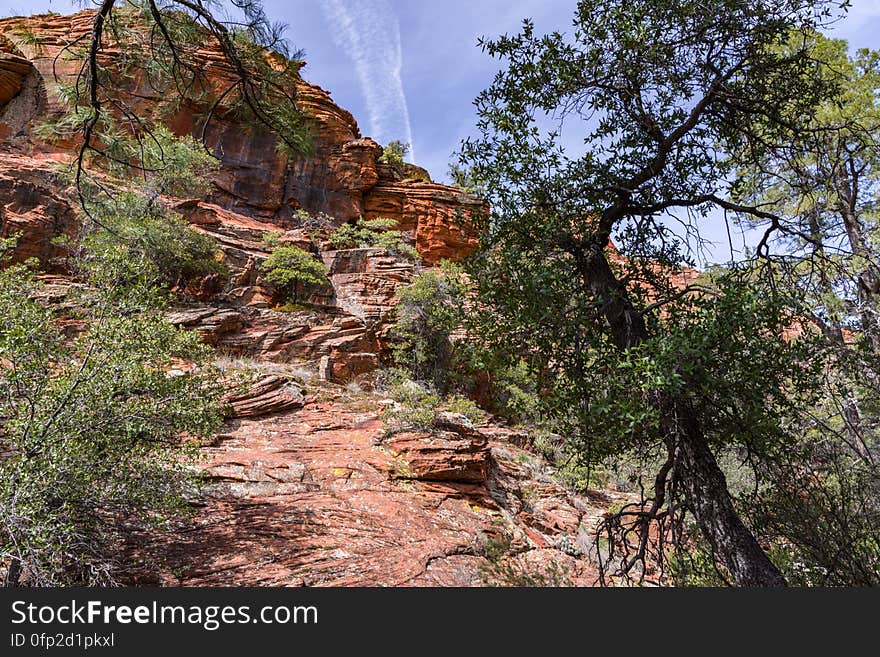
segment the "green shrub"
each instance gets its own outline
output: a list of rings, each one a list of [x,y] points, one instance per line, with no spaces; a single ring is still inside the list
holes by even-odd
[[[298,247],[292,246],[276,246],[261,266],[265,280],[273,285],[296,304],[300,284],[313,285],[321,285],[327,283],[327,270],[323,263],[317,260],[309,253]]]
[[[417,249],[413,246],[405,241],[401,232],[397,231],[385,231],[377,234],[374,243],[376,247],[383,248],[396,255],[408,261],[416,262],[420,260],[420,255]]]
[[[387,434],[403,431],[432,431],[436,426],[438,414],[445,412],[460,414],[473,424],[479,424],[484,419],[485,415],[472,400],[456,395],[444,397],[428,384],[412,380],[405,370],[393,369],[384,371],[384,381],[380,384],[385,388],[386,394],[396,402],[395,406],[386,409],[382,414]]]
[[[396,406],[385,410],[383,414],[383,420],[386,426],[386,432],[391,433],[412,430],[426,431],[431,429],[442,400],[439,395],[427,387],[411,380],[401,370],[391,370],[387,375],[386,385],[389,396],[397,402]]]
[[[298,228],[303,228],[310,239],[314,244],[324,239],[333,232],[336,228],[334,219],[325,213],[320,212],[314,214],[302,209],[297,209],[293,214],[292,218]]]
[[[569,587],[573,586],[567,567],[552,560],[541,569],[530,568],[519,559],[514,557],[493,561],[489,561],[480,568],[480,573],[484,586],[497,587]]]
[[[449,388],[451,383],[455,348],[451,338],[454,331],[462,324],[465,307],[467,285],[461,269],[452,263],[444,262],[439,270],[426,271],[416,276],[410,285],[402,290],[397,308],[397,320],[391,333],[394,342],[393,351],[395,363],[406,370],[417,380],[428,382],[437,389],[443,391]]]
[[[190,280],[213,274],[226,275],[226,269],[218,260],[218,250],[214,240],[191,227],[184,219],[134,193],[119,192],[112,201],[95,203],[91,209],[98,223],[83,235],[79,264],[82,272],[96,285],[107,288],[126,285],[133,280],[147,281],[152,284],[183,290]]]
[[[360,219],[354,224],[344,224],[335,230],[330,237],[330,244],[335,249],[373,248],[383,248],[405,259],[412,261],[418,261],[420,257],[417,250],[405,240],[403,233],[395,229],[397,221],[382,217],[369,220]]]
[[[691,527],[688,533],[689,543],[676,548],[669,548],[664,570],[670,584],[677,587],[724,587],[727,583],[718,568],[705,541],[698,533],[695,528]]]
[[[21,265],[0,271],[0,357],[15,367],[0,366],[0,517],[3,528],[0,543],[8,585],[64,586],[113,584],[125,528],[148,528],[184,509],[195,482],[191,465],[198,445],[194,439],[208,438],[219,427],[221,386],[209,363],[212,353],[195,332],[176,328],[161,319],[161,314],[143,306],[144,297],[136,287],[128,300],[120,293],[94,289],[81,313],[84,329],[74,340],[65,337],[51,310],[33,298],[40,285]],[[182,359],[195,365],[191,372],[172,374],[171,370]]]
[[[383,148],[383,152],[379,159],[380,162],[390,165],[398,171],[402,172],[404,165],[404,158],[410,149],[410,145],[399,140],[395,140],[390,142],[387,146]]]
[[[447,398],[443,403],[443,410],[465,416],[472,424],[479,424],[484,419],[485,414],[473,400],[458,395],[454,395]]]
[[[544,416],[544,410],[541,399],[538,393],[538,381],[524,360],[520,359],[512,364],[500,368],[493,378],[494,407],[493,412],[516,423],[540,424]]]

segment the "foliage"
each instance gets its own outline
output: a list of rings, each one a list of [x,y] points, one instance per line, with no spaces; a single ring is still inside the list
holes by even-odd
[[[787,460],[774,464],[759,478],[763,485],[744,499],[743,503],[748,509],[758,532],[774,545],[774,556],[792,584],[804,586],[880,586],[880,474],[875,465],[860,458],[832,436],[821,434],[802,441],[791,451]]]
[[[178,138],[163,127],[156,127],[149,142],[140,146],[122,133],[114,140],[105,134],[107,152],[115,155],[98,183],[83,181],[79,183],[80,202],[85,215],[79,236],[69,245],[73,270],[97,286],[113,290],[135,281],[183,291],[190,280],[211,275],[226,275],[226,269],[219,261],[219,252],[213,240],[189,225],[169,204],[166,195],[203,195],[210,189],[206,176],[217,167],[217,162],[189,137]],[[130,165],[135,150],[143,167]],[[68,173],[69,182],[76,184],[76,170]],[[64,115],[56,125],[64,125],[70,115]]]
[[[708,548],[701,540],[697,532],[690,532],[688,536],[691,546],[680,546],[669,554],[666,558],[666,575],[673,586],[694,587],[719,587],[728,585],[728,580],[724,573],[720,572]],[[784,569],[785,574],[789,576],[789,571]]]
[[[103,173],[119,178],[130,178],[134,170],[139,194],[146,198],[157,199],[163,195],[186,197],[206,196],[211,189],[207,176],[218,169],[218,160],[205,151],[204,147],[189,136],[177,137],[166,126],[158,125],[151,127],[149,139],[134,137],[113,117],[107,116],[95,126],[95,136],[101,140],[106,162],[102,165]],[[56,119],[43,122],[36,126],[37,136],[48,141],[75,139],[81,129],[83,108],[73,108]],[[112,190],[104,188],[107,179],[103,178],[92,182],[87,194],[82,200],[107,203],[112,199]],[[70,107],[74,90],[68,86],[61,85],[58,90],[61,101]],[[76,182],[75,173],[71,180]]]
[[[265,280],[275,286],[290,298],[291,302],[296,303],[300,285],[323,285],[327,283],[327,270],[323,263],[315,259],[313,255],[296,246],[276,246],[265,261],[261,265]]]
[[[868,349],[880,352],[880,263],[877,256],[880,245],[880,218],[877,199],[880,192],[880,148],[876,136],[880,123],[880,103],[876,92],[880,85],[880,52],[863,49],[850,58],[845,41],[833,40],[816,33],[807,36],[811,55],[823,64],[817,74],[837,86],[837,92],[822,103],[803,129],[792,130],[786,139],[775,142],[744,142],[731,159],[739,165],[734,194],[745,203],[758,204],[774,216],[761,218],[741,216],[743,223],[766,230],[765,247],[768,256],[772,239],[784,252],[773,255],[777,265],[774,274],[786,284],[797,287],[810,301],[815,321],[833,332],[847,329],[859,331]],[[787,51],[796,46],[790,43],[782,47]]]
[[[517,557],[512,557],[488,562],[481,566],[480,573],[484,585],[494,587],[573,587],[568,568],[555,561],[551,561],[541,569],[530,567]]]
[[[818,330],[825,339],[814,341],[823,358],[821,397],[803,408],[794,428],[799,434],[787,457],[759,473],[763,485],[742,500],[758,531],[775,544],[773,554],[791,582],[803,585],[877,585],[880,518],[877,511],[880,441],[880,413],[875,402],[880,392],[880,255],[877,196],[880,185],[880,147],[875,136],[880,123],[880,103],[875,92],[880,85],[880,53],[864,49],[850,56],[845,42],[807,33],[805,41],[813,58],[822,64],[816,73],[836,89],[803,124],[804,129],[790,130],[783,140],[742,141],[741,150],[731,158],[738,166],[734,195],[743,203],[759,205],[768,213],[763,217],[739,216],[742,223],[765,230],[760,248],[765,262],[755,283],[786,291],[803,324]],[[799,46],[800,35],[779,46],[786,53]]]
[[[518,424],[542,425],[544,417],[544,408],[539,393],[539,377],[530,368],[525,360],[506,353],[499,354],[502,362],[489,370],[493,373],[494,412]]]
[[[195,333],[175,328],[160,318],[166,303],[163,287],[183,288],[192,277],[223,273],[213,242],[173,214],[167,196],[203,196],[209,189],[207,176],[218,164],[203,147],[217,117],[232,118],[274,132],[282,150],[295,157],[312,154],[311,122],[296,102],[299,64],[289,57],[279,26],[270,24],[257,0],[234,0],[236,19],[217,18],[213,3],[146,0],[105,0],[97,4],[91,32],[65,46],[58,57],[79,67],[72,82],[55,79],[63,112],[39,129],[42,136],[78,142],[70,177],[82,209],[82,232],[70,245],[71,269],[81,278],[63,305],[52,311],[35,299],[40,283],[21,265],[0,270],[0,514],[4,529],[0,549],[8,585],[113,584],[121,542],[131,529],[151,526],[182,510],[195,482],[190,464],[200,438],[210,436],[220,424],[220,389],[209,363],[212,354]],[[200,140],[176,136],[162,124],[186,103],[207,110],[196,118]],[[233,72],[228,88],[217,90],[207,77],[203,51],[210,44]],[[297,277],[281,268],[277,275],[287,281]],[[9,239],[0,242],[3,255],[10,250]]]
[[[18,266],[0,272],[0,408],[0,510],[4,532],[0,542],[0,552],[7,565],[7,584],[15,585],[19,580],[38,585],[89,585],[113,583],[117,565],[118,537],[123,524],[156,523],[182,506],[194,479],[185,465],[193,453],[195,438],[211,435],[219,423],[219,389],[207,363],[211,351],[199,343],[197,335],[172,327],[143,305],[142,295],[105,294],[96,289],[81,301],[84,329],[72,340],[65,339],[52,312],[31,297],[39,288],[33,276]],[[171,363],[182,359],[193,364],[191,373],[173,372]]]
[[[293,219],[298,227],[303,228],[311,241],[315,243],[327,238],[336,228],[333,218],[325,213],[320,213],[314,214],[302,209],[298,209],[293,214]]]
[[[455,162],[449,165],[448,175],[453,185],[465,192],[479,198],[484,197],[486,190],[485,186],[477,178],[472,169],[466,168]]]
[[[442,407],[444,411],[464,416],[467,420],[473,424],[478,424],[485,418],[485,414],[473,400],[457,395],[453,395],[447,397],[444,401]]]
[[[444,260],[438,270],[427,270],[415,276],[411,284],[402,290],[396,310],[397,319],[391,333],[394,343],[393,348],[395,363],[406,370],[418,380],[428,382],[441,391],[450,387],[455,354],[452,334],[462,324],[468,287],[461,267]]]
[[[384,147],[382,154],[379,158],[380,162],[387,164],[398,171],[402,171],[404,167],[404,157],[409,152],[410,148],[409,144],[403,142],[398,140],[394,140]]]
[[[151,284],[183,290],[190,280],[215,274],[225,275],[227,269],[218,262],[218,249],[211,238],[195,230],[182,218],[173,214],[159,204],[132,192],[117,192],[112,199],[102,198],[91,205],[95,226],[83,234],[76,263],[77,269],[95,285],[111,289],[133,282],[148,280]]]
[[[334,249],[377,248],[383,248],[398,256],[411,261],[418,262],[420,258],[418,251],[406,241],[402,233],[395,229],[397,221],[382,217],[369,220],[359,218],[355,224],[343,224],[330,235],[330,244]]]
[[[404,369],[385,370],[384,386],[389,397],[395,401],[394,405],[386,408],[383,413],[383,419],[388,434],[409,430],[430,431],[434,429],[438,414],[445,412],[462,415],[472,424],[479,424],[486,416],[473,401],[458,395],[443,396],[429,385],[412,380]]]
[[[442,397],[429,388],[409,379],[405,372],[398,370],[392,370],[387,373],[386,386],[390,397],[396,402],[394,406],[386,408],[383,413],[383,420],[386,425],[386,433],[391,433],[410,430],[430,430],[441,405]]]
[[[504,64],[493,83],[476,99],[479,135],[462,143],[459,165],[483,186],[490,211],[483,217],[483,245],[470,270],[477,289],[476,309],[487,318],[479,332],[493,354],[509,354],[509,366],[524,362],[537,383],[542,414],[590,464],[624,451],[661,456],[661,465],[644,500],[616,517],[622,540],[614,545],[634,551],[619,563],[625,573],[645,561],[651,525],[666,539],[676,541],[684,507],[691,512],[714,555],[740,584],[782,584],[784,580],[736,512],[717,460],[718,451],[737,445],[752,459],[773,462],[797,439],[792,417],[815,401],[823,367],[809,331],[800,339],[787,339],[785,327],[797,324],[789,295],[756,285],[748,272],[732,272],[715,291],[678,284],[688,245],[668,227],[670,214],[692,229],[713,207],[760,216],[761,208],[742,205],[725,195],[738,167],[728,155],[743,152],[742,143],[779,142],[790,137],[792,126],[807,125],[823,102],[837,92],[837,83],[824,76],[806,38],[838,8],[831,1],[738,2],[580,0],[571,31],[540,36],[528,19],[519,33],[481,42],[484,49]],[[794,34],[803,37],[794,48],[779,47]]]
[[[66,112],[55,122],[44,127],[44,134],[55,132],[61,137],[79,133],[81,146],[74,162],[76,187],[85,201],[84,183],[100,185],[101,171],[124,168],[152,174],[175,159],[175,153],[163,147],[167,133],[161,121],[177,113],[184,102],[207,110],[196,116],[195,131],[203,144],[217,119],[236,115],[244,125],[258,126],[275,134],[279,149],[292,156],[313,155],[312,121],[297,103],[298,53],[290,53],[280,25],[269,23],[259,0],[234,0],[237,18],[225,18],[212,3],[147,0],[107,0],[97,3],[91,32],[65,46],[58,58],[73,62],[79,70],[71,83],[55,79]],[[209,79],[203,56],[207,47],[214,47],[233,73],[227,86],[220,89]],[[134,88],[134,80],[148,89]],[[112,57],[105,56],[112,47]],[[149,105],[141,100],[150,97]]]

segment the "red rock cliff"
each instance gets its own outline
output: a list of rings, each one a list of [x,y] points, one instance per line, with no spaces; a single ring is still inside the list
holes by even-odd
[[[296,209],[326,213],[339,223],[380,215],[397,220],[402,230],[408,231],[426,263],[437,263],[441,258],[461,259],[476,243],[458,219],[478,206],[472,198],[451,187],[414,179],[403,179],[402,174],[378,162],[381,146],[363,135],[351,113],[337,106],[327,91],[299,79],[297,87],[298,102],[315,121],[315,156],[290,159],[276,150],[277,139],[264,129],[220,117],[205,137],[223,166],[214,178],[215,190],[208,200],[236,213],[285,229],[297,228]],[[0,146],[7,151],[49,154],[59,148],[35,140],[31,129],[36,118],[61,109],[53,93],[55,76],[68,81],[76,72],[76,63],[58,55],[65,45],[89,31],[93,12],[87,11],[70,16],[50,15],[0,20],[0,101]],[[218,51],[206,47],[201,52],[208,81],[220,90],[233,78]],[[184,105],[167,123],[179,134],[193,131],[195,107]],[[152,90],[145,84],[136,89],[135,104],[149,106]],[[17,39],[15,35],[27,33],[37,38]]]

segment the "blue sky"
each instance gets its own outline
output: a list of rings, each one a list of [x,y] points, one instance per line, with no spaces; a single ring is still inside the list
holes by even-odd
[[[524,17],[533,17],[538,31],[568,28],[575,0],[350,0],[263,0],[269,18],[289,24],[288,37],[294,47],[304,50],[308,64],[303,73],[306,78],[332,92],[335,102],[354,113],[364,134],[382,143],[398,139],[412,143],[414,161],[428,169],[436,180],[444,181],[451,155],[463,138],[473,132],[475,121],[472,100],[490,81],[498,65],[477,47],[477,38],[515,31]],[[880,48],[880,0],[853,0],[849,16],[835,28],[833,35],[849,40],[852,47]],[[0,16],[38,13],[50,10],[65,13],[80,7],[74,0],[0,0]]]

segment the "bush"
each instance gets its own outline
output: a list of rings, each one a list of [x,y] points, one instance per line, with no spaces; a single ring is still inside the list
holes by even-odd
[[[461,268],[451,263],[443,262],[440,270],[426,271],[416,276],[410,285],[402,290],[397,308],[397,320],[390,334],[395,342],[393,349],[395,363],[417,380],[428,382],[442,392],[450,387],[455,349],[451,339],[452,333],[462,324],[466,297],[467,287]]]
[[[499,371],[493,376],[493,412],[516,423],[541,424],[545,414],[541,398],[538,394],[539,383],[536,377],[530,370],[526,362],[521,359],[512,364],[499,367]]]
[[[411,380],[405,371],[399,369],[385,370],[383,386],[386,393],[395,401],[395,405],[383,411],[383,420],[386,426],[386,435],[403,431],[431,431],[436,428],[439,414],[446,412],[462,415],[472,424],[476,425],[483,421],[485,415],[472,400],[456,395],[444,397],[429,385]]]
[[[410,149],[410,145],[399,140],[395,140],[390,142],[387,146],[383,148],[383,152],[379,159],[380,162],[387,164],[395,168],[398,172],[402,172],[405,163],[404,158]]]
[[[418,261],[420,257],[418,252],[413,246],[406,242],[402,233],[395,229],[397,223],[394,219],[382,218],[367,220],[361,218],[354,224],[345,224],[336,229],[330,236],[330,244],[335,249],[373,248],[383,248],[407,260]]]
[[[483,421],[485,414],[473,400],[456,395],[447,398],[443,403],[443,410],[462,415],[470,422],[475,425]]]
[[[195,333],[178,329],[163,321],[158,313],[142,306],[143,295],[136,293],[123,303],[119,292],[109,295],[98,289],[83,311],[85,328],[73,341],[65,338],[51,311],[32,299],[39,285],[23,267],[14,267],[0,272],[0,524],[0,566],[5,566],[6,585],[112,585],[124,527],[148,527],[183,509],[195,480],[187,458],[195,455],[196,439],[212,435],[220,423],[220,388],[208,365],[212,354]],[[194,365],[188,373],[169,371],[179,359]]]
[[[273,285],[295,304],[297,300],[300,284],[321,285],[327,283],[327,270],[323,263],[317,260],[309,253],[298,247],[292,246],[276,246],[265,261],[261,265],[265,280]]]
[[[313,214],[303,209],[298,209],[292,214],[292,219],[296,227],[304,229],[310,240],[314,243],[316,243],[324,239],[336,229],[335,223],[333,218],[325,213],[319,213]]]
[[[96,205],[92,210],[100,223],[84,235],[79,265],[82,271],[95,285],[107,288],[126,285],[135,280],[145,280],[152,284],[183,290],[191,280],[215,274],[226,275],[226,269],[218,260],[218,249],[211,238],[195,230],[182,218],[165,211],[143,197],[130,193],[119,193],[112,203]]]
[[[479,569],[483,585],[490,587],[569,587],[573,586],[568,567],[555,561],[548,562],[542,569],[533,568],[524,562],[522,558],[514,557],[509,557],[504,559],[490,560]]]
[[[386,433],[393,433],[402,431],[415,430],[427,431],[431,429],[441,404],[441,397],[427,387],[411,380],[401,370],[392,370],[386,373],[387,377],[386,385],[389,396],[397,402],[395,406],[385,410],[383,414],[383,420],[386,426]]]

